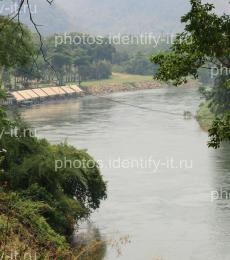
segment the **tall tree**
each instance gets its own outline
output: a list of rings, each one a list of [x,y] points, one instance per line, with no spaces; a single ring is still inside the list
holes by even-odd
[[[34,49],[32,39],[32,35],[26,27],[21,24],[10,19],[6,17],[0,17],[0,36],[1,34],[0,41],[0,68],[6,67],[19,66],[23,66],[27,64],[32,60],[34,53]]]
[[[155,77],[160,80],[172,80],[175,85],[181,84],[187,81],[187,78],[190,74],[196,78],[198,77],[198,69],[212,64],[206,68],[211,70],[213,65],[219,69],[219,77],[223,77],[222,72],[230,69],[230,16],[226,14],[220,15],[220,16],[216,14],[214,5],[207,3],[203,5],[201,0],[191,0],[191,10],[181,18],[181,22],[186,24],[184,32],[178,34],[169,52],[160,53],[151,57],[152,62],[159,65],[158,71]],[[227,106],[225,109],[214,122],[212,128],[209,132],[211,139],[208,145],[215,148],[219,148],[221,141],[230,140],[229,108]],[[230,84],[229,79],[225,77],[221,85],[223,88],[229,88]]]

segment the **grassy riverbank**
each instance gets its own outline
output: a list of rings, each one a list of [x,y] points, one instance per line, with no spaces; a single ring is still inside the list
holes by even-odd
[[[210,111],[209,104],[208,102],[203,102],[205,103],[201,103],[196,115],[196,118],[202,129],[206,131],[211,128],[213,120],[215,119],[214,114]]]
[[[107,187],[99,168],[97,164],[89,154],[84,150],[80,150],[66,143],[53,145],[44,139],[39,139],[27,123],[18,117],[10,117],[3,108],[0,108],[0,126],[3,130],[1,134],[0,143],[1,150],[0,161],[0,259],[57,259],[61,260],[68,259],[80,259],[76,257],[81,253],[82,248],[71,247],[71,238],[76,229],[76,225],[82,220],[88,219],[93,211],[99,208],[101,201],[106,199],[107,195]],[[79,167],[72,167],[75,161],[79,162]],[[28,257],[28,254],[37,255],[37,257]],[[68,164],[64,163],[68,157]]]
[[[157,88],[162,86],[163,85],[159,82],[152,79],[154,78],[151,76],[133,75],[129,74],[117,73],[113,73],[110,79],[95,81],[82,82],[81,87],[87,94],[94,94],[92,95],[99,94],[117,92],[128,91],[132,91],[144,89],[152,89]]]
[[[0,259],[6,259],[13,254],[13,259],[23,259],[25,258],[36,259],[36,255],[40,259],[50,259],[50,257],[55,257],[55,255],[61,257],[60,259],[63,259],[68,256],[72,255],[70,248],[64,236],[57,234],[50,226],[40,212],[44,211],[46,205],[42,203],[38,203],[28,200],[20,199],[16,193],[6,193],[0,190],[1,197],[0,202],[1,206],[0,215]]]
[[[84,82],[83,81],[82,86],[98,86],[110,84],[118,84],[133,83],[148,82],[153,80],[153,76],[149,76],[135,75],[120,73],[113,73],[111,77],[112,78],[96,81],[90,81]]]

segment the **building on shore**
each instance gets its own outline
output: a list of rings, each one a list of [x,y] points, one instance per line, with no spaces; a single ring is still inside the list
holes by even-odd
[[[11,92],[8,93],[7,98],[2,105],[11,105],[28,106],[41,103],[52,100],[56,100],[66,98],[83,96],[85,94],[84,93],[80,87],[76,85],[70,85],[68,86],[48,87],[32,89],[15,91]]]

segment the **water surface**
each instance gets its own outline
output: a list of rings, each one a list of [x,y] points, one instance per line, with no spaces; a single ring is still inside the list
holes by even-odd
[[[196,88],[167,88],[161,89],[124,93],[118,93],[107,96],[119,102],[97,97],[86,97],[54,104],[47,104],[24,110],[22,114],[37,129],[39,136],[48,138],[53,143],[61,142],[66,140],[78,148],[87,148],[89,153],[97,160],[103,163],[102,173],[108,184],[108,199],[103,202],[99,210],[93,214],[91,219],[102,235],[108,239],[126,235],[130,236],[131,243],[123,247],[122,254],[118,259],[127,260],[151,260],[160,257],[165,260],[205,260],[230,260],[230,205],[228,200],[211,201],[210,193],[221,188],[230,191],[230,147],[226,145],[216,151],[207,148],[207,134],[201,130],[195,119],[187,120],[183,119],[183,112],[188,110],[195,113],[201,100]],[[112,260],[117,259],[117,252],[108,245],[105,259]],[[160,166],[156,169],[155,165],[140,165],[149,160],[154,160]],[[180,160],[187,161],[189,167],[179,167]],[[126,167],[119,165],[123,162],[129,163],[134,162],[139,165],[133,165]],[[175,164],[172,168],[168,161],[173,159]],[[120,104],[120,102],[128,103],[133,106]],[[134,106],[139,106],[147,109],[142,109]],[[113,161],[115,167],[110,167]],[[160,110],[165,112],[155,112]]]

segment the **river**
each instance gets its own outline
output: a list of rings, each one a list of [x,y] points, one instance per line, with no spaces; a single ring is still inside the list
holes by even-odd
[[[165,88],[160,89],[112,94],[104,98],[89,96],[75,100],[66,100],[60,103],[52,104],[45,104],[28,109],[22,110],[23,117],[35,127],[39,136],[44,137],[54,143],[65,141],[79,148],[85,149],[101,163],[103,176],[108,183],[108,199],[102,203],[100,208],[91,217],[92,224],[97,227],[103,237],[109,240],[128,235],[131,242],[121,246],[122,254],[117,258],[117,251],[108,244],[104,259],[109,260],[152,260],[156,259],[169,260],[229,260],[230,252],[230,198],[216,199],[221,189],[230,193],[230,146],[224,145],[218,150],[209,149],[206,144],[208,140],[207,133],[203,132],[194,118],[187,120],[183,117],[183,111],[191,111],[194,115],[200,102],[200,96],[196,88]]]

